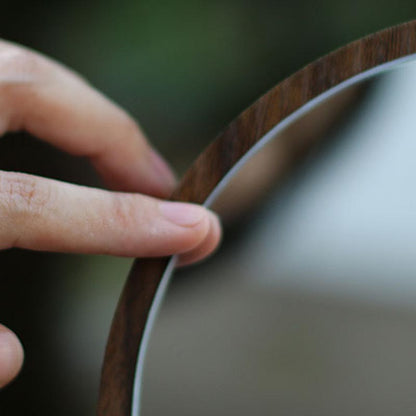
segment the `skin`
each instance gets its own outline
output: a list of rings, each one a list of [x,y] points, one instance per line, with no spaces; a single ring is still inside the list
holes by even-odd
[[[112,191],[80,186],[16,172],[0,171],[0,249],[15,247],[37,250],[139,257],[179,255],[179,265],[193,263],[205,257],[215,249],[220,239],[221,227],[215,214],[198,205],[164,201],[176,185],[174,176],[166,163],[150,145],[137,124],[127,113],[96,90],[77,74],[45,56],[12,43],[0,40],[0,134],[23,130],[73,155],[87,157]],[[23,349],[16,335],[0,324],[0,389],[16,377],[23,363]]]

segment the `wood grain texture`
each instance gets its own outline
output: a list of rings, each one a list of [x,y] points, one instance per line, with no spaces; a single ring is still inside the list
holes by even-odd
[[[240,115],[217,137],[188,170],[172,198],[176,200],[203,203],[221,180],[240,159],[267,133],[280,122],[312,100],[330,89],[351,78],[377,66],[416,53],[416,22],[412,21],[377,33],[350,44],[312,63],[277,85],[258,100]],[[98,416],[130,416],[132,409],[132,399],[137,357],[150,308],[168,260],[158,259],[136,260],[128,277],[114,316],[104,359],[97,412]],[[285,143],[288,164],[294,164],[305,151],[310,144],[304,141]]]

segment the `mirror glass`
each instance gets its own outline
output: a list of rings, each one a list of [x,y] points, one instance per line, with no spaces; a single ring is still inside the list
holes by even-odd
[[[299,416],[414,415],[416,411],[416,193],[416,63],[406,63],[343,90],[299,117],[249,160],[223,190],[213,205],[223,218],[225,229],[223,246],[216,256],[202,264],[175,272],[151,337],[144,370],[141,415],[202,416],[294,415]]]

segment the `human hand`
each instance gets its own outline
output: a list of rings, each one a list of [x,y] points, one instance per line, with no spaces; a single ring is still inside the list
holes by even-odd
[[[166,164],[150,146],[137,125],[124,111],[91,87],[79,76],[57,63],[37,53],[5,41],[0,41],[0,135],[10,131],[24,130],[73,155],[87,157],[113,191],[85,187],[20,173],[0,171],[0,249],[15,247],[38,250],[103,254],[137,257],[162,256],[179,254],[179,264],[192,263],[208,255],[218,244],[221,232],[218,218],[201,206],[163,201],[155,197],[168,197],[174,186],[174,177]],[[10,330],[0,325],[0,388],[15,377],[23,363],[23,349],[17,338]]]

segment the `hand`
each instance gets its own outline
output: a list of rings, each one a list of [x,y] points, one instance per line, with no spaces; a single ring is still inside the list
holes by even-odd
[[[114,192],[85,187],[20,173],[0,171],[0,249],[15,247],[38,250],[103,254],[138,257],[159,256],[179,254],[179,264],[188,264],[207,256],[218,244],[220,237],[220,227],[217,217],[201,206],[163,201],[156,198],[168,196],[174,186],[174,177],[166,164],[148,143],[136,123],[120,108],[91,87],[79,76],[55,62],[34,52],[5,41],[0,41],[0,135],[10,131],[25,130],[73,155],[87,157]],[[4,326],[0,326],[0,388],[16,376],[23,362],[23,349],[16,336]]]

